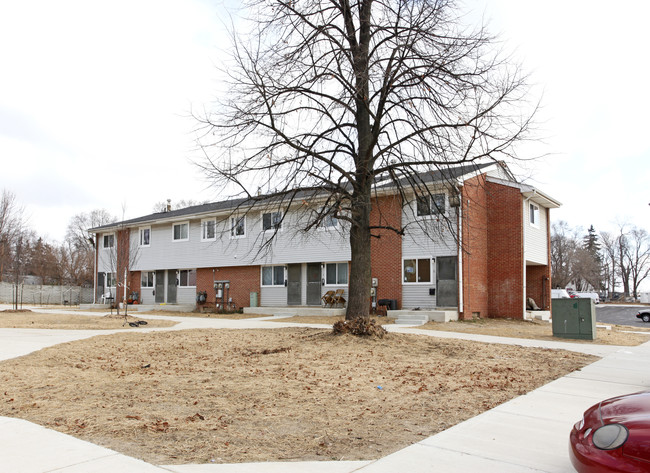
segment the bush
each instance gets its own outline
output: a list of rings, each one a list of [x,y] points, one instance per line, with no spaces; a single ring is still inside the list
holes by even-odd
[[[367,317],[357,317],[351,320],[345,320],[336,322],[333,326],[333,334],[339,335],[342,334],[349,333],[356,336],[373,337],[382,338],[388,333],[380,324],[377,324],[375,320]]]

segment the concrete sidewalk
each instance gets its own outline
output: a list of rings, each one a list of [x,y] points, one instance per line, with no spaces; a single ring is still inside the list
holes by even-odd
[[[595,363],[413,445],[376,461],[344,462],[314,462],[178,465],[156,466],[22,420],[0,417],[0,473],[83,472],[114,473],[169,471],[179,473],[234,473],[289,472],[341,473],[448,472],[535,472],[564,473],[574,472],[568,457],[568,435],[572,425],[581,418],[583,411],[591,405],[605,398],[650,388],[650,342],[637,347],[618,347],[549,341],[545,342],[392,327],[392,331],[451,338],[460,338],[491,343],[507,343],[517,345],[567,349],[605,356]],[[44,347],[114,331],[91,331],[0,329],[0,360],[20,356]],[[176,327],[150,330],[175,330],[191,328],[276,328],[295,325],[258,319],[238,320],[211,319],[162,316],[181,322]]]

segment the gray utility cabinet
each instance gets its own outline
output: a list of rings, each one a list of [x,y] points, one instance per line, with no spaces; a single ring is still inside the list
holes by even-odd
[[[591,298],[559,298],[557,299],[552,299],[552,320],[553,336],[562,338],[595,340],[597,335],[595,306]]]

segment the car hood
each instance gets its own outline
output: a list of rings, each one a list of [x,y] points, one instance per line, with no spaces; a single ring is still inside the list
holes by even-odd
[[[604,424],[618,423],[623,425],[629,430],[629,436],[627,441],[623,447],[623,454],[636,459],[650,463],[650,391],[645,391],[639,393],[612,398],[604,401],[600,404],[599,411],[599,416]]]

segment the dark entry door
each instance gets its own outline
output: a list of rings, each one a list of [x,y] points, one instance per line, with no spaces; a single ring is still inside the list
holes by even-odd
[[[176,270],[168,270],[167,275],[168,279],[167,284],[167,303],[174,304],[177,302],[177,285]]]
[[[288,288],[287,297],[287,305],[301,305],[301,279],[302,275],[301,268],[301,264],[288,264],[288,280],[287,284]]]
[[[101,298],[105,293],[104,280],[105,276],[103,272],[99,272],[98,274],[97,272],[97,301],[101,300]]]
[[[437,307],[458,307],[457,259],[454,255],[455,257],[439,257],[436,259],[437,267],[436,275],[437,283]]]
[[[164,289],[165,275],[165,271],[161,270],[157,270],[155,276],[155,303],[164,303],[165,299],[164,298]]]
[[[307,263],[307,305],[321,305],[321,263]]]

